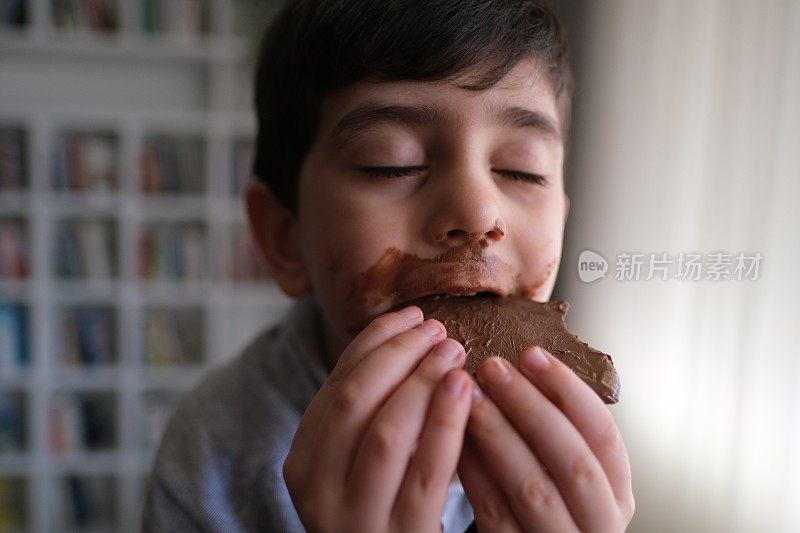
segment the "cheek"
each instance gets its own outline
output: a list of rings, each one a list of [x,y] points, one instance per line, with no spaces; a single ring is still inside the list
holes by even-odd
[[[408,211],[400,202],[386,200],[386,195],[377,195],[364,184],[342,170],[306,176],[301,192],[304,211],[301,218],[310,230],[314,256],[308,258],[317,264],[340,266],[332,269],[342,274],[366,269],[378,259],[388,246],[401,244],[407,235]]]
[[[353,199],[353,195],[344,194],[343,187],[336,184],[335,176],[308,176],[301,191],[302,204],[300,217],[308,231],[303,232],[307,247],[309,266],[324,265],[327,271],[340,271],[343,264],[344,253],[348,253],[352,256],[358,256],[360,240],[359,229],[363,224],[364,209]]]
[[[548,217],[539,217],[534,226],[539,231],[529,231],[519,248],[522,265],[519,276],[519,285],[523,294],[537,301],[545,301],[549,299],[556,277],[561,256],[563,237],[562,213],[556,210]]]
[[[402,254],[398,247],[390,246],[384,249],[377,247],[373,248],[373,252],[377,251],[379,255],[364,253],[357,258],[348,250],[328,248],[326,252],[327,261],[324,271],[317,272],[312,281],[317,298],[323,308],[328,311],[331,323],[341,332],[351,334],[356,326],[362,326],[384,308],[394,293],[399,268],[402,262]]]
[[[376,212],[368,206],[358,204],[354,202],[340,202],[332,195],[329,201],[322,204],[307,217],[309,228],[313,228],[308,240],[309,244],[308,256],[310,268],[321,265],[328,274],[338,280],[358,271],[363,270],[376,261],[382,250],[398,236],[397,225],[386,224],[384,220],[391,219],[391,214]]]
[[[559,264],[559,254],[552,254],[550,255],[542,255],[537,258],[534,265],[526,271],[530,273],[527,278],[520,281],[521,294],[536,301],[548,301],[552,291]]]
[[[349,189],[347,194],[343,194],[343,188],[322,186],[304,191],[309,194],[304,198],[304,210],[301,215],[304,227],[313,229],[303,233],[304,257],[317,299],[337,328],[343,331],[362,322],[372,311],[373,300],[380,300],[385,296],[372,285],[383,285],[384,271],[374,272],[375,266],[385,263],[387,252],[403,244],[406,235],[402,221],[403,213],[394,211],[385,205],[379,206],[366,200],[367,196]],[[375,283],[365,283],[364,278],[366,272],[372,272]]]

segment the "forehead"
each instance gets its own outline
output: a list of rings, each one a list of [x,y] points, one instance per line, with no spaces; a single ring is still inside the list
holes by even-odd
[[[534,60],[525,60],[516,65],[507,75],[491,88],[481,91],[471,91],[460,87],[471,82],[469,73],[448,81],[363,81],[344,88],[329,95],[322,102],[318,138],[339,141],[351,131],[378,123],[402,122],[408,125],[439,125],[457,127],[475,127],[497,125],[535,130],[541,136],[561,141],[561,130],[556,101],[550,82]]]

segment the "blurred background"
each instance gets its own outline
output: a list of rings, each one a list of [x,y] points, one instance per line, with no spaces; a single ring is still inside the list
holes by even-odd
[[[580,336],[613,356],[622,378],[621,402],[611,408],[621,428],[631,459],[637,510],[630,532],[800,532],[800,330],[796,305],[800,292],[797,270],[800,261],[800,2],[793,0],[570,0],[557,2],[572,36],[578,82],[572,152],[567,189],[572,203],[556,294],[574,305],[566,321]],[[605,277],[584,283],[581,254],[588,249],[609,263]]]
[[[239,192],[249,176],[254,124],[251,108],[252,43],[277,6],[277,2],[215,0],[0,0],[0,531],[138,531],[142,500],[153,453],[176,400],[210,368],[228,360],[262,328],[280,317],[288,302],[274,286],[250,246]]]
[[[0,0],[0,531],[137,531],[144,487],[154,449],[176,400],[211,367],[229,360],[258,330],[280,318],[288,303],[272,283],[248,242],[239,194],[248,177],[254,128],[250,92],[254,41],[281,1],[249,0]],[[572,203],[556,296],[572,302],[567,324],[582,338],[613,356],[623,382],[621,402],[611,408],[623,432],[631,458],[637,511],[629,532],[787,532],[800,530],[800,363],[794,352],[800,337],[793,305],[800,295],[796,270],[800,260],[800,107],[800,2],[789,0],[553,0],[571,37],[577,82],[567,187]]]

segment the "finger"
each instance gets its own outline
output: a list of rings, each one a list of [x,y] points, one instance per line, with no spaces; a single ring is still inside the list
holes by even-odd
[[[367,355],[391,338],[420,324],[423,317],[421,310],[415,306],[410,306],[399,311],[385,314],[375,319],[363,330],[354,339],[343,352],[331,374],[307,407],[296,432],[292,446],[292,452],[299,464],[307,465],[309,456],[314,445],[316,433],[321,416],[327,408],[331,397],[351,372]]]
[[[311,468],[322,478],[341,484],[346,481],[359,443],[367,427],[380,407],[398,386],[407,379],[430,349],[445,338],[445,329],[437,320],[427,320],[418,326],[393,337],[366,356],[333,395],[323,415],[317,435],[315,453],[310,458]]]
[[[349,500],[359,502],[365,508],[376,509],[381,516],[389,516],[393,507],[427,416],[435,392],[439,383],[448,371],[462,366],[466,357],[463,346],[453,339],[444,339],[431,350],[427,357],[423,358],[416,370],[402,383],[375,415],[358,446],[349,478]],[[446,404],[450,409],[457,408],[458,397],[445,396]],[[433,409],[430,416],[439,415]],[[466,405],[464,421],[469,410]],[[440,398],[438,405],[443,404]]]
[[[615,421],[608,408],[593,390],[568,367],[562,362],[541,348],[522,351],[520,358],[520,370],[549,400],[553,404],[564,413],[583,437],[605,472],[618,503],[632,512],[633,501],[630,464],[624,443]]]
[[[507,500],[492,478],[488,475],[484,466],[485,462],[476,449],[468,435],[465,439],[458,465],[458,475],[475,515],[475,521],[478,531],[485,531],[518,532],[522,530],[516,520]]]
[[[545,470],[530,446],[494,403],[490,396],[477,396],[473,401],[468,426],[468,433],[484,461],[483,465],[506,496],[513,512],[520,524],[547,531],[577,531],[577,527],[557,486]]]
[[[493,357],[484,361],[478,368],[478,380],[503,414],[540,460],[557,486],[578,528],[606,531],[613,528],[618,521],[613,493],[601,465],[581,435],[568,418],[507,361],[498,357]],[[535,494],[535,487],[531,487],[531,492]]]
[[[463,442],[465,428],[470,408],[470,395],[472,378],[460,368],[466,356],[459,360],[458,368],[449,371],[436,388],[422,428],[418,446],[411,459],[394,505],[394,517],[400,531],[424,531],[427,524],[438,523],[443,514],[448,493],[448,487],[456,469]]]

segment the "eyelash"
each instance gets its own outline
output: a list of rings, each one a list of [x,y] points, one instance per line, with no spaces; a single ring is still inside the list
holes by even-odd
[[[397,178],[406,176],[425,169],[427,167],[413,166],[411,167],[364,167],[360,169],[367,174],[374,177]],[[524,181],[534,183],[541,185],[546,182],[546,178],[540,175],[511,170],[498,170],[498,172],[518,181]]]

